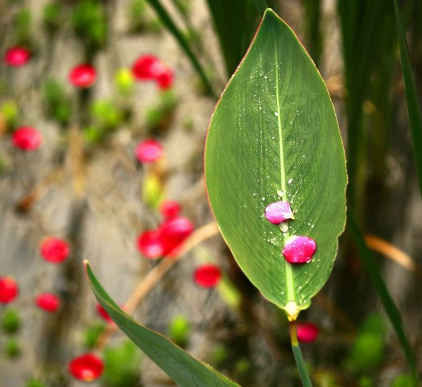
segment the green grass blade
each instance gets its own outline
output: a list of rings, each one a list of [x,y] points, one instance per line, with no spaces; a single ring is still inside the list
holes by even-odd
[[[132,317],[126,314],[113,300],[105,291],[93,273],[88,262],[84,261],[85,269],[89,284],[95,296],[99,302],[119,328],[152,360],[180,387],[239,387],[239,385],[229,379],[208,365],[197,360],[184,351],[165,337],[134,321]]]
[[[409,55],[407,43],[405,35],[405,31],[402,20],[401,12],[397,3],[397,0],[393,0],[394,6],[394,12],[397,31],[398,40],[405,90],[408,115],[411,128],[416,166],[420,191],[422,196],[422,119],[414,80]]]
[[[356,221],[350,210],[349,209],[347,217],[347,225],[355,241],[360,256],[370,275],[370,277],[380,297],[383,306],[394,328],[405,355],[407,362],[413,373],[416,385],[419,385],[417,373],[416,362],[407,337],[405,333],[401,316],[390,294],[378,268],[377,264],[370,249],[368,247]]]
[[[297,325],[295,321],[290,323],[290,333],[292,348],[297,367],[300,378],[304,387],[312,387],[312,383],[310,379],[306,364],[303,358],[297,337]]]
[[[169,14],[166,10],[162,5],[159,0],[146,0],[156,12],[160,18],[163,23],[172,34],[178,42],[185,53],[190,60],[193,66],[204,83],[204,84],[211,96],[216,97],[216,95],[213,89],[212,85],[195,53],[194,53],[184,35],[177,26],[174,22]]]

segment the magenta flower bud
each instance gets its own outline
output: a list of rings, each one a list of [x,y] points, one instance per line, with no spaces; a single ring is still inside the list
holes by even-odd
[[[297,323],[297,337],[299,342],[306,343],[311,343],[315,341],[318,337],[319,333],[319,329],[318,328],[315,324],[311,323]]]
[[[312,259],[317,247],[315,240],[309,237],[305,236],[293,236],[288,239],[286,244],[282,252],[285,258],[289,263],[296,264],[307,263],[312,260]]]
[[[278,201],[271,204],[267,206],[265,211],[267,220],[274,224],[278,224],[288,219],[294,219],[294,216],[290,206],[290,203],[285,201]]]

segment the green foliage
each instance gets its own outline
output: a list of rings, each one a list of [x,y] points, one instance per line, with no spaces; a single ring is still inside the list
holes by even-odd
[[[51,34],[55,33],[59,29],[63,22],[63,17],[62,13],[63,11],[61,3],[57,2],[50,2],[45,5],[43,11],[43,25],[46,31]]]
[[[146,128],[150,131],[163,131],[168,128],[168,127],[172,121],[174,111],[177,105],[177,100],[174,91],[169,90],[160,92],[158,104],[147,109],[145,113],[145,124]]]
[[[52,79],[48,79],[44,84],[42,92],[43,98],[47,113],[51,119],[52,119],[60,125],[64,127],[64,126],[68,125],[72,116],[72,106],[70,100],[66,94],[62,85],[58,82]]]
[[[5,350],[6,356],[10,358],[10,359],[14,359],[18,358],[21,354],[21,350],[19,341],[15,338],[8,338],[5,344]]]
[[[161,177],[152,171],[153,172],[148,171],[145,175],[142,193],[142,198],[144,203],[151,208],[158,209],[160,205],[165,198],[165,193],[163,183]]]
[[[110,100],[98,100],[93,102],[90,108],[91,115],[94,126],[98,127],[105,131],[111,131],[116,129],[123,121],[124,115],[117,105],[117,104]]]
[[[26,382],[25,387],[46,387],[45,383],[38,379],[32,378]]]
[[[129,4],[128,14],[129,22],[129,30],[133,33],[138,33],[144,31],[158,32],[162,30],[162,25],[160,21],[155,16],[151,14],[150,10],[149,10],[145,0],[132,0]]]
[[[83,136],[86,142],[90,145],[98,144],[99,143],[103,140],[106,135],[106,131],[105,133],[104,130],[98,128],[98,127],[93,126],[83,127]]]
[[[375,314],[368,317],[364,322],[353,345],[347,360],[348,368],[355,373],[363,373],[374,372],[381,362],[383,358],[385,346],[384,342],[386,329],[385,323],[380,315]]]
[[[17,125],[19,113],[19,110],[17,105],[15,101],[11,100],[7,100],[2,103],[2,104],[0,108],[0,114],[3,118],[7,126],[8,131],[9,130],[14,129]]]
[[[117,90],[120,95],[124,96],[128,96],[132,94],[134,90],[136,83],[133,75],[131,70],[127,68],[120,68],[115,74],[114,79],[114,83]]]
[[[238,385],[207,365],[195,359],[181,349],[163,336],[137,323],[116,304],[104,290],[94,275],[88,263],[86,261],[85,266],[90,285],[98,301],[121,330],[175,382],[180,387],[238,387]]]
[[[400,375],[396,376],[392,382],[391,387],[416,387],[417,385],[414,380],[414,379],[411,375],[405,374]]]
[[[107,37],[108,31],[105,11],[101,2],[94,0],[82,0],[76,4],[71,17],[71,22],[76,35],[84,42],[88,52],[92,54],[101,49],[104,48],[107,42]]]
[[[347,225],[355,241],[361,259],[369,273],[371,280],[377,291],[381,300],[384,309],[393,326],[405,355],[407,362],[413,373],[416,382],[418,379],[417,374],[416,361],[406,334],[404,328],[400,313],[395,304],[382,277],[379,269],[371,251],[368,247],[365,241],[364,236],[355,220],[350,210],[347,215]]]
[[[104,355],[105,369],[103,379],[105,386],[110,387],[134,387],[139,385],[140,373],[140,367],[141,359],[140,354],[136,346],[130,341],[126,341],[117,346],[107,347],[104,351]]]
[[[31,44],[32,40],[31,36],[32,18],[29,8],[23,8],[17,12],[15,16],[13,25],[15,38],[15,44],[20,45],[26,46]]]
[[[84,334],[84,338],[85,346],[89,349],[90,349],[94,348],[95,344],[96,344],[98,339],[104,330],[106,325],[102,322],[98,322],[93,324],[92,324],[85,330]]]
[[[344,229],[346,173],[344,153],[334,110],[324,83],[311,60],[292,30],[272,10],[267,10],[264,19],[246,56],[226,88],[213,114],[206,144],[205,166],[206,182],[211,206],[224,238],[242,270],[267,299],[286,311],[294,319],[301,310],[309,307],[311,297],[316,294],[328,279],[337,251],[338,237]],[[304,235],[315,239],[318,247],[313,260],[305,265],[292,265],[283,258],[281,251],[289,235]],[[280,200],[288,200],[297,214],[284,233],[264,217],[266,205]]]
[[[1,326],[3,331],[9,334],[12,334],[18,332],[21,326],[21,320],[19,312],[16,310],[11,308],[7,308],[4,312],[2,317]]]
[[[171,340],[175,343],[181,347],[185,347],[188,343],[191,329],[189,322],[185,316],[181,315],[177,315],[172,319],[168,328],[168,335]]]

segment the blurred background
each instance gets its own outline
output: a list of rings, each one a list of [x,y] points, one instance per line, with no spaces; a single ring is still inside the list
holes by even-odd
[[[251,0],[168,0],[160,2],[145,0],[0,0],[0,10],[0,215],[0,387],[83,386],[88,380],[96,387],[172,386],[172,382],[114,327],[97,305],[84,277],[82,261],[87,258],[107,291],[142,323],[170,337],[173,341],[244,386],[300,386],[288,336],[288,326],[284,313],[265,301],[239,270],[216,228],[207,201],[203,175],[203,148],[209,119],[219,95],[249,45],[260,19]],[[333,100],[347,151],[349,178],[348,205],[353,208],[400,312],[417,360],[422,356],[422,313],[421,300],[422,212],[397,47],[392,2],[353,0],[268,1],[270,5],[295,30],[319,68]],[[374,288],[347,232],[343,235],[332,277],[300,320],[310,324],[320,332],[301,345],[315,386],[413,386],[406,361]],[[422,4],[416,0],[401,4],[419,98],[422,93]]]

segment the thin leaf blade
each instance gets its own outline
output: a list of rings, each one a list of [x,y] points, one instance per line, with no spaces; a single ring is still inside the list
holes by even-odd
[[[393,0],[394,6],[394,14],[395,18],[402,69],[405,88],[406,101],[409,120],[411,128],[413,146],[420,191],[422,196],[422,117],[415,84],[413,76],[405,33],[400,10],[397,1]]]
[[[105,291],[92,271],[88,262],[85,262],[85,270],[92,290],[97,300],[120,329],[180,387],[207,387],[211,386],[222,387],[239,387],[239,385],[229,379],[211,367],[197,360],[162,335],[149,329],[135,321],[121,309]]]
[[[347,218],[347,226],[353,236],[361,258],[370,275],[372,281],[377,291],[383,306],[393,326],[403,350],[407,361],[412,371],[416,386],[419,386],[416,362],[409,342],[403,326],[403,322],[400,313],[395,304],[382,277],[372,253],[365,241],[363,234],[358,225],[352,213],[349,211]]]
[[[324,83],[315,66],[291,29],[272,10],[267,10],[259,29],[243,61],[227,86],[212,116],[206,146],[205,165],[206,181],[210,203],[222,233],[240,267],[266,298],[285,310],[293,318],[292,305],[296,307],[296,312],[309,306],[311,297],[317,293],[329,277],[338,246],[338,237],[344,229],[346,176],[344,152],[333,107]],[[289,235],[306,235],[316,240],[318,248],[313,260],[309,264],[292,266],[282,256],[281,251]],[[283,234],[278,227],[267,221],[264,216],[266,205],[284,199],[291,203],[296,219],[290,223],[288,232]]]

